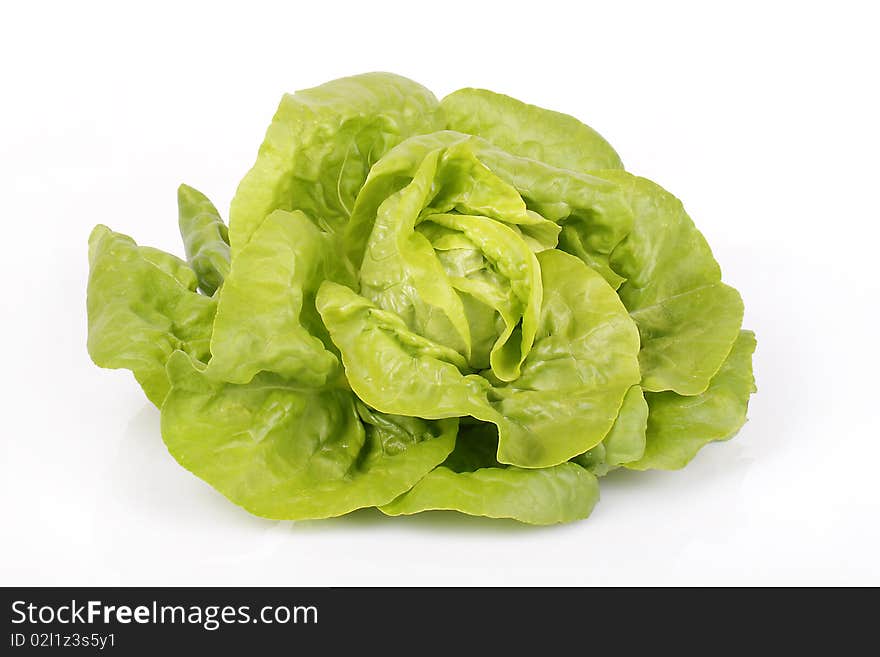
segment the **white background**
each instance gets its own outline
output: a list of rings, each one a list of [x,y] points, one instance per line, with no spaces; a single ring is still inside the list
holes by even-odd
[[[876,19],[868,14],[872,3],[696,3],[444,2],[438,3],[244,3],[236,12],[205,6],[113,5],[6,3],[0,11],[0,254],[2,363],[0,585],[689,584],[880,584],[880,432],[877,418],[880,162]],[[735,440],[706,448],[686,470],[672,473],[619,473],[602,481],[602,500],[587,522],[541,529],[444,514],[390,520],[371,510],[333,521],[271,522],[249,516],[177,465],[161,444],[158,411],[147,404],[129,372],[100,370],[89,362],[85,347],[86,239],[98,222],[180,255],[174,190],[183,180],[207,193],[224,211],[259,144],[282,93],[367,70],[390,70],[415,78],[441,96],[461,86],[483,86],[576,115],[610,139],[631,171],[653,178],[682,198],[746,305],[746,326],[757,331],[756,370],[760,392],[753,398],[749,423]]]

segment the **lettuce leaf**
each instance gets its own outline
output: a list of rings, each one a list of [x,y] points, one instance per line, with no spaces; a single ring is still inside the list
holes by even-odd
[[[571,116],[525,103],[505,95],[482,89],[465,88],[446,96],[441,102],[449,129],[482,137],[510,153],[546,163],[559,168],[582,172],[623,167],[619,157],[609,143],[594,130]]]
[[[599,489],[597,479],[585,469],[573,463],[563,463],[552,467],[536,469],[510,468],[486,468],[471,472],[457,473],[447,467],[438,467],[420,481],[408,492],[392,502],[380,508],[383,513],[393,516],[413,514],[429,510],[452,510],[471,515],[495,518],[509,518],[528,524],[543,525],[567,522],[587,518],[598,500]]]
[[[207,362],[210,357],[209,346],[211,327],[216,309],[216,300],[196,293],[197,277],[186,263],[171,255],[149,247],[140,247],[130,238],[99,224],[93,231],[89,239],[90,270],[87,295],[88,333],[87,347],[92,360],[101,367],[130,369],[150,401],[157,406],[161,405],[170,387],[165,370],[166,363],[173,352],[182,351],[197,360]]]
[[[320,339],[321,325],[314,306],[314,294],[333,266],[328,236],[310,222],[303,213],[276,210],[267,217],[256,230],[251,240],[237,255],[220,296],[211,339],[212,359],[206,371],[207,375],[218,380],[233,383],[248,383],[258,372],[272,372],[305,384],[319,386],[340,375],[338,358]]]
[[[197,190],[186,185],[181,185],[178,190],[179,227],[185,250],[188,263],[196,274],[201,291],[210,296],[222,285],[230,267],[230,260],[228,230],[215,207],[207,197]]]
[[[710,442],[727,440],[737,433],[746,421],[749,398],[756,390],[752,367],[752,356],[756,347],[755,334],[750,331],[741,331],[727,358],[704,392],[694,396],[684,396],[671,392],[650,393],[646,395],[649,410],[644,457],[625,465],[635,470],[656,469],[680,469],[692,460],[700,449]]]
[[[513,519],[527,524],[546,525],[573,521],[587,517],[598,500],[599,492],[597,479],[585,469],[573,463],[565,463],[547,468],[525,469],[501,464],[495,459],[498,443],[498,433],[491,424],[480,424],[462,427],[454,450],[443,463],[428,474],[408,492],[380,508],[387,515],[410,515],[429,510],[453,510],[470,515]]]
[[[253,514],[276,519],[306,519],[338,516],[359,508],[387,503],[407,490],[447,457],[454,445],[457,419],[434,422],[359,412],[356,399],[347,389],[299,387],[273,374],[262,374],[246,385],[213,382],[189,356],[177,350],[168,361],[168,374],[172,387],[162,407],[162,435],[169,452],[182,465]]]
[[[611,255],[611,267],[627,280],[619,290],[620,297],[638,324],[643,344],[639,358],[643,373],[642,387],[649,391],[671,390],[683,395],[694,395],[704,391],[728,354],[739,332],[743,317],[743,303],[737,291],[721,282],[721,271],[704,237],[695,227],[679,200],[651,181],[622,172],[603,172],[602,176],[618,183],[626,191],[635,217],[632,231]]]

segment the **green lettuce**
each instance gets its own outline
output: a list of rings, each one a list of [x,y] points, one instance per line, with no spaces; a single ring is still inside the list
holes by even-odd
[[[179,225],[186,261],[98,225],[89,239],[88,351],[101,367],[129,369],[161,413],[162,438],[177,462],[252,514],[279,519],[327,518],[371,506],[390,516],[444,509],[541,525],[587,518],[599,497],[598,479],[613,469],[680,469],[708,443],[730,438],[743,426],[753,385],[754,334],[742,329],[743,303],[738,291],[722,282],[720,266],[679,200],[655,183],[628,173],[607,140],[575,118],[485,90],[461,89],[439,101],[423,86],[394,74],[374,73],[341,79],[283,97],[256,159],[232,200],[228,228],[207,196],[184,184],[178,189]]]

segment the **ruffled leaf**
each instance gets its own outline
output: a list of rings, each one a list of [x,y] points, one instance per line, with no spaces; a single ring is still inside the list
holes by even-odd
[[[159,407],[170,388],[164,367],[172,352],[181,350],[203,363],[210,359],[209,344],[216,305],[213,299],[196,293],[196,276],[183,261],[171,255],[149,247],[140,247],[129,237],[112,231],[99,224],[88,239],[90,268],[87,297],[88,327],[88,351],[94,362],[101,367],[130,369],[150,401]]]
[[[305,519],[338,516],[363,507],[386,504],[407,490],[444,459],[453,448],[458,421],[454,419],[433,422],[412,418],[397,418],[363,411],[359,414],[357,401],[348,389],[299,387],[273,374],[261,374],[245,385],[218,383],[205,376],[200,367],[181,352],[174,353],[167,366],[172,387],[162,407],[162,435],[171,454],[183,466],[255,515],[278,519]]]
[[[726,360],[703,393],[693,396],[683,396],[672,392],[646,393],[649,410],[645,455],[639,460],[625,466],[635,470],[655,469],[677,469],[685,466],[703,446],[714,441],[727,440],[736,434],[745,423],[750,395],[756,390],[752,368],[752,355],[756,346],[755,335],[750,331],[741,331]]]
[[[268,129],[256,162],[240,184],[231,205],[229,235],[234,256],[249,242],[253,233],[268,214],[277,209],[302,211],[316,220],[322,228],[332,232],[341,229],[348,220],[356,197],[374,164],[395,145],[409,136],[442,129],[443,121],[438,102],[431,92],[420,85],[403,77],[387,73],[370,73],[331,81],[323,85],[284,96]]]
[[[198,279],[200,289],[207,295],[213,295],[222,284],[230,269],[230,259],[228,231],[215,207],[206,196],[188,185],[181,185],[178,190],[179,228],[184,245],[188,262]]]
[[[544,301],[535,343],[523,364],[521,377],[511,383],[493,382],[477,374],[466,374],[466,361],[455,351],[411,331],[396,314],[383,310],[344,286],[324,282],[318,294],[317,306],[336,346],[340,349],[349,382],[356,394],[370,405],[385,412],[429,418],[472,416],[499,426],[498,461],[524,467],[544,467],[559,464],[599,443],[612,427],[626,391],[638,381],[638,335],[634,325],[613,290],[599,276],[574,257],[552,250],[537,255],[542,271]]]
[[[306,385],[320,386],[340,375],[338,359],[320,338],[323,328],[314,306],[314,296],[321,281],[332,276],[334,268],[332,243],[328,235],[316,227],[303,213],[278,210],[269,215],[255,231],[250,242],[237,254],[220,296],[211,344],[212,359],[206,373],[212,378],[233,383],[248,383],[259,371],[273,372]]]

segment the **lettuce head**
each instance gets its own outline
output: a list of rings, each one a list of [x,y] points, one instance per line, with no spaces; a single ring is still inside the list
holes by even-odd
[[[598,478],[615,469],[681,469],[708,443],[730,438],[743,426],[754,383],[751,366],[756,337],[742,328],[743,304],[738,291],[724,283],[709,246],[676,197],[655,183],[627,172],[612,146],[594,130],[570,116],[481,89],[460,89],[439,102],[429,90],[401,76],[371,72],[283,96],[254,164],[240,184],[230,207],[228,227],[208,197],[183,184],[177,192],[185,261],[98,225],[89,237],[88,351],[98,366],[130,369],[149,400],[161,410],[162,438],[176,461],[251,513],[275,519],[327,518],[372,506],[391,516],[441,509],[540,525],[586,518],[599,498]]]

